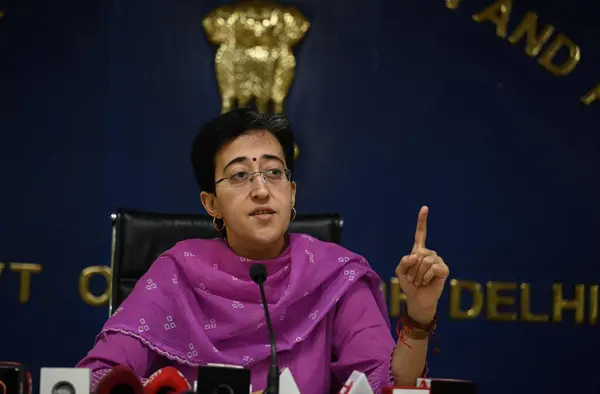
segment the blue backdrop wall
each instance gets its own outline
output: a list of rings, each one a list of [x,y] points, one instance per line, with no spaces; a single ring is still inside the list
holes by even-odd
[[[443,297],[437,342],[443,352],[430,358],[433,376],[476,379],[484,394],[597,390],[600,386],[595,360],[600,341],[592,310],[597,303],[598,236],[600,228],[598,172],[600,168],[600,102],[584,105],[579,99],[600,82],[597,9],[565,1],[514,0],[508,28],[509,36],[528,10],[538,13],[541,24],[551,24],[581,48],[581,60],[568,76],[556,77],[525,53],[524,40],[514,45],[497,36],[495,24],[471,18],[493,2],[489,0],[464,1],[453,11],[442,0],[398,1],[299,0],[295,3],[312,24],[302,44],[296,50],[298,69],[285,109],[295,127],[301,152],[297,162],[298,208],[300,213],[341,212],[345,219],[343,245],[365,256],[386,281],[392,276],[398,259],[410,249],[418,209],[423,203],[431,206],[429,242],[450,264],[453,278],[484,283],[491,281],[531,284],[532,310],[552,315],[553,283],[563,283],[564,298],[573,298],[576,284],[584,285],[584,321],[577,325],[573,311],[566,311],[561,322],[491,321],[484,311],[477,319],[455,320],[449,314],[449,289]],[[0,261],[6,264],[0,276],[0,359],[24,361],[36,372],[42,366],[72,366],[85,355],[107,316],[107,307],[91,307],[80,299],[77,280],[84,267],[109,264],[110,232],[108,215],[120,206],[171,212],[202,211],[188,159],[191,140],[201,124],[221,111],[213,63],[216,48],[208,42],[201,23],[203,16],[224,2],[193,0],[74,1],[0,0],[4,16],[0,21],[0,181]],[[29,301],[19,302],[20,274],[10,267],[11,262],[41,264],[43,271],[32,276]],[[523,315],[518,291],[509,291],[517,301],[506,309]],[[91,288],[101,294],[105,282],[96,277]]]

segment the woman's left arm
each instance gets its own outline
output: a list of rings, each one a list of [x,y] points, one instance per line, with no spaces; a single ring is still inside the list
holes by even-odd
[[[401,341],[399,340],[394,350],[393,355],[391,369],[396,385],[405,386],[415,386],[417,377],[422,377],[426,375],[426,361],[428,346],[428,338],[420,339],[407,338]]]
[[[392,359],[392,370],[398,384],[414,385],[416,377],[420,375],[425,365],[429,334],[435,329],[437,304],[444,288],[445,283],[449,275],[449,269],[442,258],[434,251],[426,248],[428,207],[423,206],[420,211],[418,217],[414,243],[411,253],[402,258],[396,270],[396,274],[407,301],[406,318],[410,323],[411,332],[422,330],[417,336],[409,334],[407,338],[400,338]]]
[[[365,281],[359,280],[340,301],[334,322],[333,342],[335,359],[332,366],[334,374],[343,381],[355,370],[366,373],[375,394],[384,386],[392,384],[412,386],[416,384],[416,379],[426,373],[425,369],[428,344],[428,329],[424,335],[409,335],[401,340],[396,347],[390,332],[387,317],[382,315],[371,289]],[[449,274],[449,270],[443,259],[434,251],[425,247],[427,225],[428,207],[422,207],[419,213],[414,245],[411,254],[403,257],[395,271],[400,285],[407,298],[408,316],[414,327],[430,327],[434,323],[438,302]]]

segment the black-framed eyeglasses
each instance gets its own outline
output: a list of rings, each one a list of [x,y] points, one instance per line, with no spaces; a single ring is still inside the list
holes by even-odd
[[[288,168],[283,169],[279,168],[273,168],[262,171],[250,172],[242,171],[238,171],[231,175],[220,179],[215,182],[216,185],[225,181],[230,185],[234,187],[241,187],[253,183],[256,176],[260,175],[265,183],[271,185],[276,185],[291,180],[291,172]]]

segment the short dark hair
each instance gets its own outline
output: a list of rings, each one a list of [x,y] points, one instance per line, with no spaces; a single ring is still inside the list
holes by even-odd
[[[194,140],[191,155],[191,160],[196,180],[201,190],[210,193],[215,193],[215,174],[216,154],[226,144],[251,130],[268,130],[278,141],[282,147],[287,168],[293,173],[294,168],[294,139],[289,120],[283,115],[268,116],[247,108],[239,108],[222,114],[203,125]]]

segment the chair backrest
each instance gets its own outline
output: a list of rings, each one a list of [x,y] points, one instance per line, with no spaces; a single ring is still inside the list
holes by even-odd
[[[178,242],[187,239],[194,238],[211,239],[219,236],[218,232],[213,228],[211,216],[196,214],[174,214],[122,209],[111,215],[112,225],[112,238],[111,265],[112,269],[111,292],[109,311],[110,315],[130,293],[138,279],[145,273],[160,254],[172,247]],[[305,233],[324,241],[340,243],[343,220],[339,214],[329,214],[325,215],[299,215],[290,223],[289,232]]]

